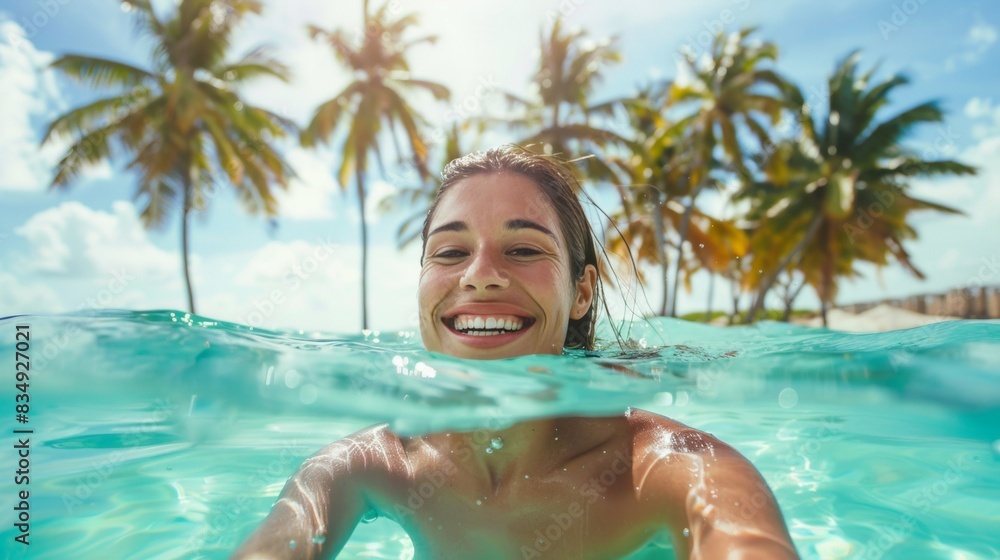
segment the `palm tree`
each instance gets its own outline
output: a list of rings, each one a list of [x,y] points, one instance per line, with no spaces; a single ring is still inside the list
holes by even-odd
[[[508,93],[504,94],[510,105],[517,108],[521,114],[512,119],[504,117],[503,122],[523,136],[516,143],[523,146],[532,146],[547,154],[558,154],[567,159],[583,156],[593,156],[610,144],[625,145],[626,139],[616,132],[594,125],[591,121],[594,116],[604,114],[613,103],[591,107],[590,97],[595,87],[603,79],[606,66],[622,61],[614,37],[591,41],[583,30],[563,31],[561,18],[555,18],[547,34],[543,30],[539,39],[539,62],[531,83],[534,92],[530,99]],[[615,174],[602,157],[587,157],[584,161],[587,178],[615,181]],[[619,188],[619,194],[623,202],[628,196]]]
[[[677,232],[687,209],[674,199],[658,205],[651,203],[652,193],[660,191],[655,185],[645,184],[629,189],[633,196],[630,208],[643,208],[630,213],[623,207],[611,216],[611,224],[605,233],[607,250],[622,257],[634,253],[636,262],[647,262],[665,268],[665,243],[657,240],[658,232],[666,229],[667,225]],[[681,268],[685,273],[682,280],[687,290],[691,289],[690,278],[699,269],[707,270],[712,274],[726,273],[730,263],[746,254],[748,243],[746,236],[732,220],[719,220],[694,208],[689,219],[689,237],[694,247],[691,259],[686,259]],[[637,269],[640,282],[644,282],[643,274]]]
[[[712,175],[717,168],[713,164],[714,153],[719,146],[732,171],[745,174],[744,153],[739,137],[741,128],[757,139],[762,147],[770,143],[767,127],[759,118],[768,117],[773,126],[780,119],[784,106],[783,93],[787,82],[772,69],[761,67],[768,61],[776,61],[778,49],[770,42],[756,43],[747,41],[754,29],[746,28],[730,35],[717,34],[711,47],[709,60],[705,63],[690,53],[683,53],[686,67],[692,78],[688,83],[677,82],[671,90],[670,103],[677,106],[694,105],[693,118],[687,132],[687,141],[694,153],[684,217],[679,227],[679,255],[683,253],[689,226],[699,194],[713,183]],[[679,257],[675,262],[675,278],[669,314],[675,316],[681,263],[683,259]]]
[[[659,277],[662,293],[660,315],[665,315],[669,294],[668,283],[667,226],[673,222],[664,219],[665,212],[673,208],[668,206],[687,185],[687,162],[682,136],[685,123],[673,123],[666,118],[665,108],[669,83],[646,85],[635,96],[605,103],[597,110],[610,116],[615,110],[623,111],[635,136],[628,141],[625,153],[610,159],[612,165],[624,179],[629,196],[623,198],[621,208],[606,231],[607,243],[618,249],[621,241],[633,244],[640,249],[640,260],[658,264],[661,270]],[[623,232],[618,230],[617,225],[624,226]]]
[[[188,228],[191,211],[204,211],[216,177],[223,172],[249,211],[272,215],[278,210],[271,185],[285,187],[293,172],[269,142],[295,127],[289,120],[243,101],[235,88],[251,79],[266,76],[287,80],[287,69],[257,48],[235,62],[228,58],[233,31],[248,13],[260,14],[261,3],[253,0],[182,0],[169,19],[162,20],[154,13],[149,0],[130,0],[139,29],[151,36],[155,44],[149,69],[113,60],[72,54],[60,57],[51,65],[70,77],[98,87],[113,87],[123,91],[71,110],[52,121],[42,143],[64,134],[75,138],[72,145],[57,164],[52,188],[67,188],[85,167],[122,154],[128,158],[127,168],[139,170],[140,176],[136,197],[143,200],[141,219],[147,227],[163,226],[180,198],[182,262],[189,312],[196,312],[189,270]]]
[[[302,144],[309,147],[319,141],[329,141],[335,129],[343,122],[348,128],[341,152],[341,162],[338,172],[339,183],[344,190],[353,178],[360,208],[362,257],[362,328],[367,330],[367,270],[368,242],[365,206],[366,194],[365,184],[369,154],[374,154],[384,174],[381,147],[379,143],[384,124],[388,129],[400,160],[405,159],[396,134],[401,128],[409,147],[409,155],[423,180],[429,176],[426,166],[427,148],[417,124],[423,121],[404,96],[404,92],[419,89],[429,91],[438,101],[449,98],[449,89],[438,83],[409,77],[408,49],[418,44],[435,42],[437,37],[429,36],[407,41],[402,37],[417,20],[415,13],[394,19],[389,3],[371,15],[367,0],[363,4],[365,32],[360,42],[342,30],[328,31],[309,25],[308,31],[312,38],[327,42],[333,49],[337,57],[357,78],[332,98],[319,106],[302,136]]]
[[[911,211],[926,209],[949,213],[961,213],[953,208],[914,197],[908,193],[909,182],[915,177],[943,174],[975,174],[975,168],[950,160],[924,160],[902,146],[902,140],[920,124],[943,121],[943,113],[936,102],[921,103],[882,120],[877,120],[894,89],[909,82],[904,76],[894,76],[882,82],[872,83],[874,70],[861,74],[858,70],[859,52],[844,58],[830,78],[828,112],[815,122],[798,89],[789,90],[792,102],[799,110],[802,135],[797,141],[783,141],[772,152],[765,165],[763,180],[749,184],[737,197],[751,201],[750,217],[761,226],[760,243],[768,245],[768,251],[755,251],[753,268],[762,272],[747,281],[758,293],[746,320],[750,322],[763,307],[764,299],[780,273],[797,269],[816,290],[821,300],[824,324],[828,306],[835,300],[838,277],[855,275],[854,261],[865,261],[880,267],[888,265],[890,256],[919,278],[923,278],[904,247],[905,240],[916,238],[916,232],[908,222]]]

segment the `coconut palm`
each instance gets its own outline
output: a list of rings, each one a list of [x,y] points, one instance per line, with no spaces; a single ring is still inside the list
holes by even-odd
[[[666,118],[665,106],[670,84],[651,84],[640,89],[635,96],[602,104],[596,111],[610,115],[616,110],[623,112],[635,137],[629,140],[624,154],[609,159],[625,186],[629,196],[623,198],[621,208],[607,230],[606,237],[610,246],[619,247],[621,241],[633,244],[640,249],[641,260],[657,264],[662,269],[658,279],[661,285],[662,295],[660,314],[665,314],[669,295],[668,282],[667,228],[672,222],[664,219],[665,207],[686,187],[687,175],[685,156],[689,154],[682,141],[683,123],[673,123]],[[617,231],[619,224],[624,228],[622,232]]]
[[[136,196],[142,203],[141,219],[147,227],[162,226],[180,201],[182,262],[189,311],[196,311],[189,269],[189,218],[192,211],[204,211],[220,174],[225,176],[249,211],[272,215],[278,210],[272,187],[285,188],[292,172],[270,141],[294,128],[291,122],[267,110],[245,102],[235,89],[251,78],[272,77],[287,81],[287,69],[258,48],[233,61],[229,53],[233,32],[246,15],[261,13],[261,3],[253,0],[181,0],[168,18],[162,19],[153,11],[149,0],[131,0],[125,5],[134,11],[138,28],[154,40],[151,64],[146,68],[103,58],[70,54],[60,57],[51,65],[66,75],[99,88],[112,87],[119,92],[73,109],[53,120],[42,142],[61,136],[72,136],[73,142],[56,167],[52,188],[67,188],[86,166],[120,156],[127,158],[127,167],[140,173]]]
[[[533,96],[526,98],[509,93],[504,94],[509,103],[519,114],[512,119],[504,117],[503,122],[512,127],[521,136],[517,143],[550,154],[557,154],[567,159],[598,154],[608,144],[625,144],[625,140],[618,131],[602,128],[591,121],[602,112],[590,106],[590,98],[596,85],[603,79],[606,66],[622,61],[614,37],[592,41],[583,30],[564,31],[561,18],[555,18],[550,29],[541,33],[538,66],[532,79]],[[583,162],[586,178],[614,180],[615,174],[602,157],[587,157]],[[622,200],[626,198],[625,192],[619,191]]]
[[[318,108],[301,136],[303,145],[310,146],[319,141],[330,141],[335,129],[343,123],[347,129],[340,153],[341,161],[337,175],[341,188],[346,189],[353,177],[361,218],[361,328],[368,329],[368,226],[365,215],[365,186],[369,153],[374,155],[380,168],[385,170],[380,142],[384,126],[395,146],[397,158],[410,160],[419,172],[421,179],[427,179],[427,147],[421,135],[419,124],[423,120],[404,95],[414,90],[428,90],[438,101],[449,98],[448,89],[440,84],[410,77],[410,65],[406,57],[410,48],[421,43],[434,43],[437,37],[429,36],[407,40],[403,36],[417,21],[416,14],[405,14],[394,20],[394,9],[388,3],[371,14],[366,0],[363,5],[365,34],[354,37],[342,30],[328,31],[312,25],[308,27],[309,35],[330,45],[337,57],[357,78]],[[405,154],[396,137],[396,129],[402,129],[409,148]]]
[[[308,26],[310,37],[329,43],[338,59],[356,78],[335,96],[320,105],[302,135],[302,145],[310,146],[319,141],[330,141],[335,129],[343,123],[347,129],[340,152],[341,161],[337,175],[342,188],[346,189],[353,177],[359,204],[362,254],[362,328],[367,329],[367,273],[368,239],[365,207],[366,193],[365,184],[369,154],[373,154],[381,167],[383,162],[380,141],[383,137],[383,126],[388,131],[399,159],[411,159],[423,180],[429,176],[426,166],[427,148],[419,129],[422,119],[404,95],[414,90],[428,90],[438,101],[449,98],[449,89],[438,83],[413,78],[409,75],[408,50],[417,44],[435,42],[437,37],[429,36],[408,40],[403,35],[418,21],[415,14],[402,15],[396,19],[388,3],[372,14],[366,0],[363,4],[364,33],[356,37],[342,30],[327,31],[315,26]],[[408,146],[408,153],[404,155],[396,134],[401,129]]]
[[[676,199],[660,204],[651,203],[659,189],[650,183],[628,189],[633,195],[630,207],[638,210],[628,213],[623,207],[611,215],[611,224],[606,232],[606,245],[609,252],[624,257],[633,254],[637,263],[645,262],[665,268],[666,244],[657,240],[658,232],[670,228],[677,232],[687,210]],[[746,254],[748,243],[746,236],[732,220],[720,220],[695,209],[689,219],[689,237],[694,248],[691,256],[682,263],[681,270],[685,272],[681,279],[687,290],[691,290],[691,276],[699,270],[706,270],[711,274],[726,274],[730,263]],[[637,269],[640,282],[644,282],[644,275]]]
[[[695,209],[698,196],[715,182],[712,177],[718,170],[713,158],[718,147],[727,162],[730,171],[745,175],[744,150],[740,140],[741,131],[756,139],[762,147],[770,143],[767,125],[761,119],[767,118],[773,126],[781,117],[784,106],[783,92],[787,82],[766,64],[777,59],[777,49],[772,43],[749,41],[753,28],[747,28],[732,34],[717,33],[705,61],[690,53],[682,53],[690,80],[675,82],[670,95],[670,103],[678,107],[693,106],[692,119],[686,135],[686,141],[694,152],[684,217],[679,227],[679,254],[683,253],[688,234],[688,228]],[[675,278],[669,313],[675,316],[677,295],[682,257],[675,260]]]
[[[912,178],[942,174],[973,175],[976,169],[952,160],[923,160],[901,143],[918,125],[943,121],[943,113],[936,102],[924,102],[880,120],[892,91],[909,82],[904,76],[894,76],[882,82],[873,82],[874,69],[861,74],[858,69],[859,52],[844,58],[829,79],[829,101],[826,113],[814,120],[798,89],[789,90],[800,117],[802,136],[798,140],[781,142],[766,161],[764,179],[748,185],[737,197],[751,202],[750,217],[760,225],[759,244],[769,246],[767,251],[753,250],[753,269],[761,272],[748,278],[748,287],[756,288],[757,296],[747,318],[748,322],[763,308],[764,298],[780,273],[797,268],[820,297],[825,325],[827,308],[835,300],[839,277],[855,275],[854,261],[869,262],[880,268],[889,264],[890,256],[918,278],[923,278],[904,247],[905,240],[917,238],[909,221],[911,211],[932,210],[948,213],[960,213],[950,207],[914,197],[908,191]]]

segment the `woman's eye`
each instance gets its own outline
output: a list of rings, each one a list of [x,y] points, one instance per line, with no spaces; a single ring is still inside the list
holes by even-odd
[[[542,254],[541,251],[531,248],[517,248],[510,251],[510,254],[517,256],[533,256]]]

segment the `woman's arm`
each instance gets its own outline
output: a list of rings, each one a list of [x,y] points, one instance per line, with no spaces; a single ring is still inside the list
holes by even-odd
[[[726,558],[735,560],[766,559],[784,560],[798,558],[779,507],[769,487],[754,466],[737,451],[709,434],[664,419],[649,427],[645,435],[637,438],[634,452],[642,481],[642,494],[658,503],[673,537],[677,558],[704,559]]]
[[[389,458],[398,456],[398,439],[383,427],[376,427],[349,436],[326,447],[305,461],[296,473],[288,480],[268,516],[232,556],[230,560],[325,559],[335,555],[343,548],[361,517],[366,513],[368,506],[364,495],[368,486],[393,463]]]
[[[700,458],[701,470],[692,486],[688,490],[684,505],[686,526],[689,530],[689,537],[680,535],[689,547],[690,560],[722,558],[745,560],[755,559],[768,560],[795,559],[799,558],[792,542],[778,504],[763,478],[747,459],[730,447],[706,435],[716,442],[713,453],[702,453]],[[699,459],[691,459],[692,465],[699,463]]]

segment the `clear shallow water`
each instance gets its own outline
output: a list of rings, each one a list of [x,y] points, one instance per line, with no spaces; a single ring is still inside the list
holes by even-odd
[[[665,319],[634,323],[628,334],[648,349],[626,358],[611,349],[593,356],[529,357],[493,362],[463,361],[424,352],[415,333],[330,334],[263,331],[164,310],[0,319],[0,354],[8,360],[0,397],[10,406],[2,417],[7,440],[14,426],[14,324],[31,324],[31,546],[15,545],[12,510],[6,506],[0,516],[3,555],[15,558],[223,558],[262,520],[282,485],[303,459],[332,441],[375,422],[388,422],[401,433],[470,428],[486,423],[565,413],[609,414],[634,404],[713,433],[750,457],[774,490],[803,558],[995,558],[1000,556],[1000,476],[1000,322],[954,322],[883,334],[853,335],[775,324],[723,329]],[[390,521],[360,525],[341,558],[410,558],[409,540]],[[5,444],[1,490],[5,505],[14,496],[12,444]],[[598,360],[627,366],[634,375],[619,374],[597,364]]]

